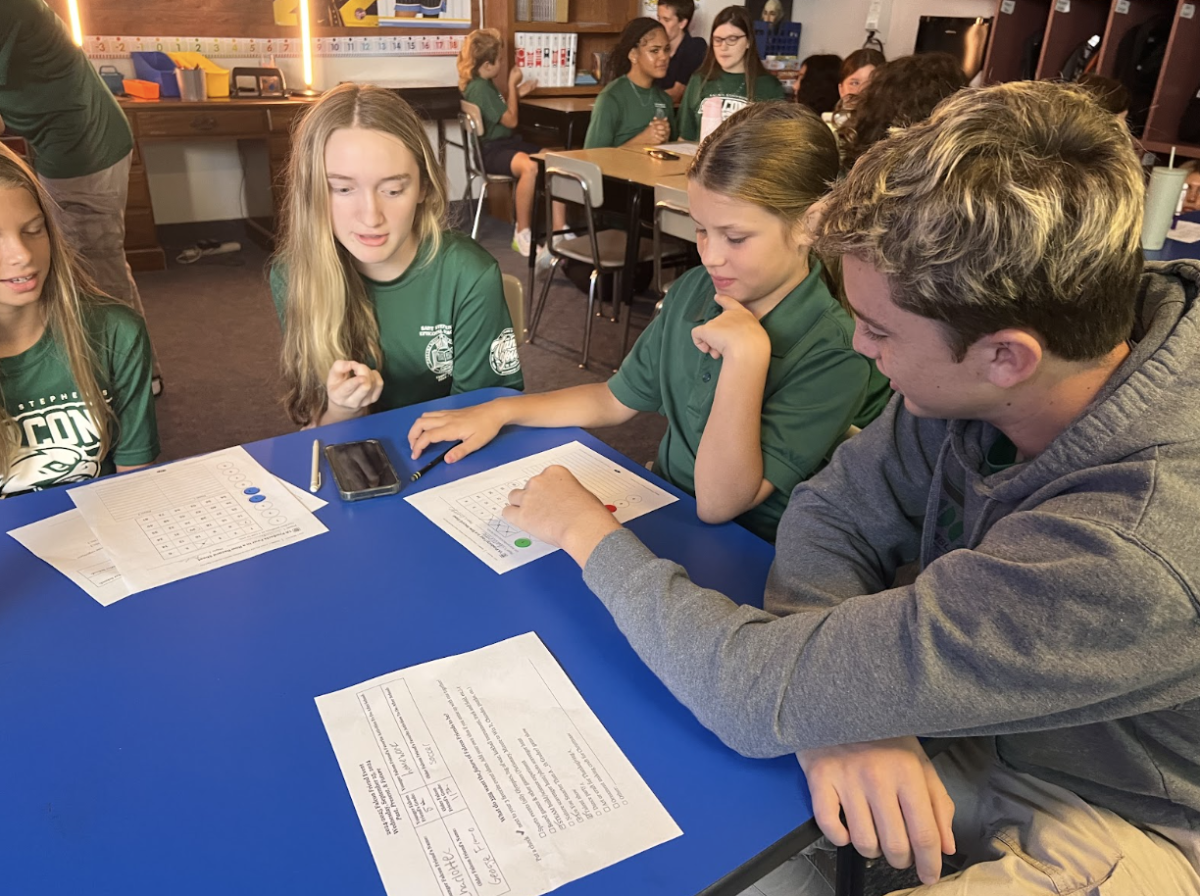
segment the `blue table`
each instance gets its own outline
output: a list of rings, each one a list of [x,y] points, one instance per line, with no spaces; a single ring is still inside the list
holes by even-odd
[[[1200,259],[1200,242],[1186,243],[1168,238],[1161,250],[1144,250],[1145,260],[1156,261],[1161,261],[1185,259]],[[1200,223],[1200,212],[1192,212],[1179,216],[1176,220],[1188,221]]]
[[[500,577],[491,571],[397,496],[344,504],[327,476],[320,495],[332,503],[317,514],[331,531],[310,540],[102,607],[6,535],[0,535],[0,873],[4,893],[143,896],[385,893],[312,698],[393,670],[483,646],[528,631],[536,631],[685,834],[559,890],[564,896],[735,893],[816,836],[805,782],[794,758],[750,761],[731,752],[695,721],[638,659],[562,551]],[[688,497],[630,524],[654,551],[683,563],[696,580],[746,602],[759,602],[773,549],[736,525],[708,526],[696,520],[694,502]],[[439,465],[412,488],[426,488],[578,438],[625,467],[646,472],[578,430],[512,430],[460,465]],[[403,436],[422,408],[410,408],[323,428],[315,433],[325,442],[381,437],[404,480],[418,465],[408,460]],[[308,484],[312,433],[305,431],[246,446],[267,469],[297,484]],[[0,502],[0,533],[72,507],[65,488]],[[504,391],[492,390],[435,402],[443,408],[467,405]]]

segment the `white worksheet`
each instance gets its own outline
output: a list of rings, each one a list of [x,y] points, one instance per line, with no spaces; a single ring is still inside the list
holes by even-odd
[[[409,496],[406,500],[497,573],[504,573],[558,550],[506,522],[501,514],[511,490],[523,487],[530,478],[552,465],[563,465],[623,523],[677,501],[676,497],[577,441],[573,442],[443,485]]]
[[[67,577],[103,606],[107,606],[136,592],[123,578],[107,552],[78,509],[78,507],[7,532],[28,550]],[[279,482],[310,512],[325,506],[327,502],[280,478]]]
[[[315,699],[388,896],[537,896],[676,837],[682,832],[600,723],[536,634],[528,633],[475,651],[414,666]]]
[[[241,446],[76,487],[68,492],[88,525],[108,553],[131,591],[143,590],[246,559],[328,531],[283,483],[258,464]]]
[[[1173,228],[1167,234],[1168,238],[1182,242],[1191,243],[1200,241],[1200,222],[1183,221],[1181,220],[1176,222]]]
[[[667,143],[659,144],[653,148],[674,152],[680,155],[687,156],[694,156],[698,149],[698,143],[692,142],[671,142]]]

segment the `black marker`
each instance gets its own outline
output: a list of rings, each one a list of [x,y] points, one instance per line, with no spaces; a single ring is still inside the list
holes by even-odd
[[[415,482],[444,460],[448,452],[462,442],[455,442],[439,454],[432,460],[412,475],[409,482]]]

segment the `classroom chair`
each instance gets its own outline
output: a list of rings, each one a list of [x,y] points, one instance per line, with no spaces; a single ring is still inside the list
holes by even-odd
[[[524,290],[520,281],[516,276],[509,274],[503,274],[502,278],[504,295],[513,325],[514,333],[518,339],[523,338],[525,330]]]
[[[553,203],[557,201],[584,208],[587,231],[586,235],[560,241],[555,245],[551,239],[548,249],[552,260],[532,315],[527,342],[533,343],[553,278],[564,259],[586,263],[592,267],[587,301],[580,368],[586,368],[589,360],[590,341],[598,278],[607,273],[616,277],[633,276],[624,270],[628,234],[623,230],[611,229],[597,230],[596,210],[604,204],[603,177],[599,166],[593,163],[548,152],[545,158],[545,221],[553,220]],[[653,241],[637,236],[639,242],[637,256],[639,262],[652,260],[654,250]],[[636,236],[641,226],[634,221],[630,226]]]
[[[510,175],[500,175],[487,173],[484,168],[480,141],[484,130],[481,112],[478,106],[462,99],[460,107],[459,119],[466,173],[466,186],[463,199],[473,202],[473,183],[477,178],[480,182],[480,195],[475,211],[471,237],[476,238],[488,187],[492,184],[515,184],[516,179]]]

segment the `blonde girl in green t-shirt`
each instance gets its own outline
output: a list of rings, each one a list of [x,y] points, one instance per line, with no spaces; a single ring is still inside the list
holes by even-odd
[[[817,470],[851,425],[864,425],[887,404],[888,384],[852,346],[853,321],[828,290],[810,250],[812,235],[805,216],[838,174],[838,153],[833,135],[813,112],[791,103],[758,103],[734,114],[700,146],[688,171],[688,195],[703,267],[686,272],[667,294],[661,314],[648,326],[612,380],[540,394],[501,398],[472,408],[423,414],[410,429],[409,442],[415,459],[432,443],[461,440],[444,458],[452,464],[489,443],[505,425],[605,427],[627,422],[639,411],[659,411],[669,420],[654,471],[696,496],[699,518],[712,524],[735,519],[770,539],[792,488]]]
[[[436,396],[430,382],[445,384],[442,392],[461,391],[460,374],[470,371],[470,387],[520,384],[515,344],[497,263],[467,237],[443,230],[448,206],[448,184],[419,118],[408,104],[387,89],[348,83],[327,91],[299,123],[290,160],[281,239],[272,274],[273,290],[284,328],[282,360],[286,410],[302,427],[331,423]],[[436,297],[423,287],[405,290],[404,285],[415,280],[436,283]],[[488,354],[506,363],[488,373]],[[375,302],[386,291],[388,308]],[[392,323],[384,332],[381,318]]]
[[[138,314],[99,292],[88,275],[80,268],[74,250],[65,241],[51,211],[55,205],[27,165],[6,147],[0,144],[0,497],[144,466],[156,458],[158,445],[151,386],[151,357],[144,323]]]

